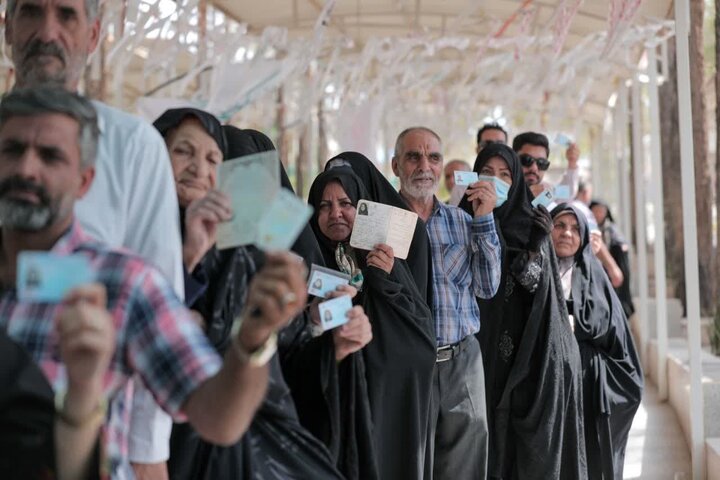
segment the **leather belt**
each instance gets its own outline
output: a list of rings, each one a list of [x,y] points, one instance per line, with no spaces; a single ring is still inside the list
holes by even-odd
[[[460,341],[455,343],[443,346],[437,348],[437,354],[436,363],[446,362],[452,359],[461,353],[464,349],[467,342],[473,335],[469,335]]]

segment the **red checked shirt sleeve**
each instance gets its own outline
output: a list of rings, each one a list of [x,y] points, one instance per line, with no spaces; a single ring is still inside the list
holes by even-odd
[[[188,396],[204,382],[219,371],[222,363],[221,359],[204,334],[191,318],[189,313],[158,272],[148,269],[136,277],[127,306],[128,322],[127,354],[129,363],[140,376],[161,407],[177,419],[184,419],[181,409]]]

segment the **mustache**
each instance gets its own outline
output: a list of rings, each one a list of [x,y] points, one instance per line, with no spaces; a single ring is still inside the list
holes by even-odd
[[[37,55],[51,55],[60,59],[65,64],[67,63],[65,52],[56,42],[44,42],[38,39],[35,39],[29,44],[23,58],[25,61]]]
[[[12,176],[0,182],[0,199],[8,193],[12,191],[22,191],[34,193],[39,199],[42,205],[49,205],[50,199],[46,189],[42,185],[36,184],[21,177],[17,176]]]
[[[418,180],[428,180],[435,181],[435,177],[430,174],[424,173],[417,173],[419,174],[415,174],[411,175],[410,179],[411,181]]]

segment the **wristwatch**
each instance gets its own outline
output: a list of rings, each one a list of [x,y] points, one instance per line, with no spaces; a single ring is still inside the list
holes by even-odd
[[[239,337],[235,335],[232,342],[233,348],[238,358],[242,363],[246,363],[254,367],[261,367],[268,363],[277,350],[277,333],[273,332],[260,347],[251,352],[249,352],[240,344]]]

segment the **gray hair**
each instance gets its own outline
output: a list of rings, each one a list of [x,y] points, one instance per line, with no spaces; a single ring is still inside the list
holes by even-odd
[[[99,7],[99,0],[84,0],[86,16],[89,21],[93,21],[97,18]],[[7,19],[10,19],[13,15],[15,11],[17,4],[17,0],[8,0],[7,4],[6,13]]]
[[[99,134],[96,110],[91,101],[84,97],[57,87],[34,87],[13,90],[4,96],[0,102],[0,127],[11,118],[18,116],[34,116],[43,114],[54,113],[67,115],[77,121],[79,129],[78,142],[81,156],[80,160],[82,168],[93,166],[96,158]]]
[[[399,157],[399,153],[402,147],[402,142],[405,136],[414,131],[422,131],[426,132],[430,134],[437,139],[442,148],[442,141],[439,135],[428,127],[420,126],[415,126],[406,129],[401,132],[398,136],[395,144],[394,155],[395,157]]]

